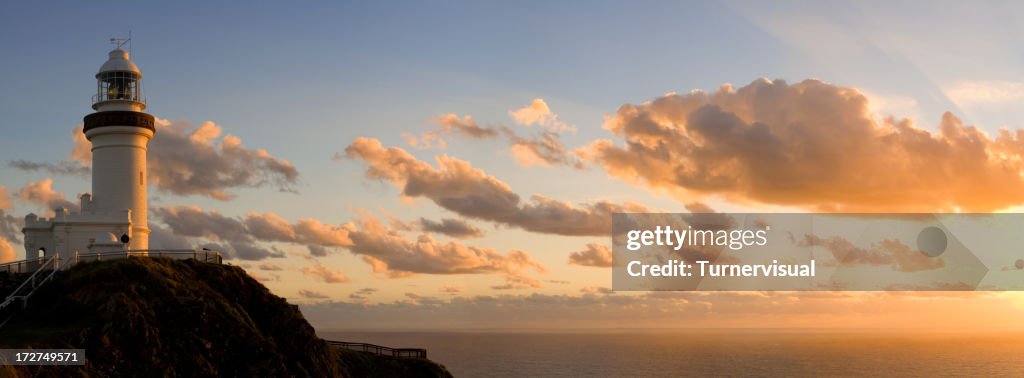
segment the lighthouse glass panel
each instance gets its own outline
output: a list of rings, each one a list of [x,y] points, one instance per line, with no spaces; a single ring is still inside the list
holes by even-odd
[[[139,88],[139,78],[137,74],[132,72],[106,72],[100,74],[98,80],[98,90],[96,102],[100,102],[114,100],[123,100],[141,102],[141,96]]]

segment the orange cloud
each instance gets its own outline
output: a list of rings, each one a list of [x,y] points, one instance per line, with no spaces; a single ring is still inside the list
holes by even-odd
[[[270,257],[283,257],[284,253],[275,248],[267,249],[256,245],[256,240],[265,240],[254,236],[247,228],[243,222],[236,218],[223,215],[216,211],[206,212],[195,206],[182,206],[172,207],[166,206],[151,210],[152,214],[164,222],[173,232],[169,235],[164,235],[164,230],[157,225],[150,226],[154,231],[154,235],[159,235],[160,244],[178,244],[183,242],[177,238],[186,237],[192,237],[201,238],[225,244],[208,244],[207,247],[225,253],[228,258],[237,258],[247,260],[258,260]]]
[[[369,297],[379,290],[375,288],[362,288],[348,295],[349,299],[360,302],[364,302],[368,300]]]
[[[0,238],[0,263],[8,262],[16,260],[16,253],[14,249],[8,241],[4,238]]]
[[[18,190],[15,194],[21,201],[32,203],[37,205],[51,213],[55,208],[66,208],[72,211],[78,211],[78,206],[70,202],[60,193],[54,190],[52,186],[54,182],[50,177],[39,181],[30,183]]]
[[[821,238],[814,235],[805,235],[803,239],[795,243],[800,246],[821,246],[830,252],[840,265],[846,266],[853,265],[868,265],[881,266],[890,265],[893,270],[904,272],[912,272],[942,268],[946,261],[939,257],[931,257],[919,251],[913,250],[908,246],[897,240],[883,240],[868,249],[855,247],[851,242],[844,238],[838,237]]]
[[[480,219],[518,227],[534,232],[563,235],[606,235],[611,226],[611,214],[618,212],[642,212],[646,210],[643,206],[631,203],[616,204],[605,201],[575,205],[536,195],[528,201],[521,201],[519,196],[505,183],[464,161],[444,155],[436,156],[437,168],[416,158],[403,149],[395,147],[384,148],[378,140],[369,138],[358,138],[344,150],[347,157],[364,161],[367,165],[366,175],[370,178],[389,181],[402,191],[403,196],[428,198],[439,206],[468,218]]]
[[[225,241],[236,243],[251,244],[256,241],[273,242],[288,242],[323,247],[350,246],[352,241],[348,239],[348,232],[342,225],[329,225],[313,219],[300,219],[294,225],[289,223],[274,213],[266,213],[262,214],[251,212],[243,218],[229,217],[214,211],[207,212],[195,206],[166,206],[154,209],[152,213],[171,228],[176,235],[191,237],[201,237],[216,241]],[[252,259],[279,255],[277,252],[267,256],[251,255]]]
[[[574,131],[575,127],[566,124],[558,120],[558,115],[551,111],[547,103],[543,99],[537,98],[524,107],[514,110],[508,112],[509,116],[518,124],[526,126],[538,125],[549,130],[557,132],[564,131]]]
[[[349,225],[349,235],[353,244],[347,248],[352,252],[364,256],[373,267],[374,272],[390,274],[394,277],[402,277],[417,273],[438,274],[476,274],[487,273],[500,274],[510,277],[522,277],[528,269],[546,273],[546,268],[523,251],[515,250],[502,254],[492,249],[469,246],[455,242],[438,242],[425,233],[414,240],[403,237],[373,217],[364,217],[358,221],[356,225]]]
[[[448,218],[444,218],[439,221],[435,221],[421,217],[418,222],[419,226],[423,231],[443,234],[452,237],[464,239],[480,237],[484,236],[484,232],[471,224],[461,220]]]
[[[557,116],[550,112],[542,100],[538,99],[543,106],[541,110],[535,110],[531,106],[520,110],[529,112],[529,114],[510,112],[510,114],[519,114],[518,119],[525,125],[540,124],[555,127],[547,127],[539,133],[525,137],[521,136],[514,130],[506,126],[482,127],[468,114],[461,119],[455,114],[444,114],[430,121],[438,126],[437,129],[425,132],[419,136],[402,132],[402,136],[410,147],[421,149],[433,148],[444,149],[448,146],[442,135],[453,135],[477,139],[486,139],[500,137],[510,144],[510,154],[520,166],[537,166],[564,165],[582,169],[584,165],[561,143],[561,138],[557,131],[568,126],[554,120]],[[335,156],[336,159],[341,158],[340,154]]]
[[[17,217],[7,214],[5,210],[0,209],[0,238],[4,238],[10,241],[16,241],[20,240],[21,234],[21,229],[23,225],[23,218]]]
[[[511,144],[510,153],[519,165],[526,167],[535,166],[566,165],[578,169],[583,169],[582,163],[574,156],[568,150],[562,143],[559,135],[550,131],[546,131],[526,139],[510,132],[507,136]]]
[[[195,237],[226,243],[226,245],[211,245],[214,249],[233,252],[228,256],[250,260],[257,260],[269,257],[283,257],[283,253],[274,248],[270,250],[256,246],[256,242],[284,242],[306,245],[314,256],[327,255],[326,247],[342,247],[360,256],[371,266],[373,271],[395,278],[406,277],[416,274],[497,274],[509,277],[521,277],[529,268],[544,273],[547,269],[523,251],[513,250],[503,254],[492,249],[469,246],[455,242],[437,242],[426,232],[414,240],[401,235],[409,229],[394,229],[368,214],[354,222],[337,225],[325,224],[315,219],[301,219],[293,225],[273,213],[249,213],[243,218],[225,216],[215,211],[207,212],[193,206],[155,208],[153,214],[169,227],[176,236]],[[331,275],[318,264],[301,270],[305,273],[325,277],[333,282],[343,282],[341,276]],[[446,225],[441,222],[438,227],[464,227],[450,222]],[[261,269],[277,265],[263,264]]]
[[[322,263],[316,262],[315,265],[303,267],[301,270],[303,274],[310,275],[321,279],[327,283],[344,283],[348,282],[348,279],[342,272],[333,270]]]
[[[993,139],[974,126],[966,126],[952,114],[944,113],[937,134],[916,127],[908,119],[877,121],[869,112],[867,98],[856,89],[840,87],[810,79],[790,86],[782,80],[759,80],[735,90],[727,85],[713,93],[670,94],[639,105],[624,104],[603,126],[627,142],[621,147],[608,140],[597,141],[577,151],[585,160],[601,165],[611,175],[636,184],[669,192],[685,200],[704,195],[721,195],[736,201],[795,206],[821,211],[993,211],[1024,202],[1024,130],[1003,130]]]
[[[588,243],[585,250],[572,253],[569,257],[569,264],[597,267],[612,267],[612,252],[610,248],[604,244]]]
[[[288,222],[279,216],[273,213],[259,214],[251,211],[244,219],[244,225],[250,233],[257,235],[261,240],[278,241],[294,241],[297,239],[296,232]]]
[[[351,246],[352,242],[349,236],[349,231],[342,225],[325,224],[315,219],[299,219],[296,223],[293,228],[296,235],[296,241],[303,244],[331,247],[344,246]]]
[[[491,289],[496,290],[514,290],[534,288],[539,288],[543,286],[538,280],[529,277],[521,276],[507,276],[505,284],[491,286]]]
[[[260,265],[259,264],[258,268],[265,271],[281,271],[285,269],[279,265],[271,263],[265,263]]]
[[[504,128],[497,129],[479,126],[472,116],[466,115],[461,119],[455,114],[443,114],[431,120],[431,123],[437,125],[437,129],[425,132],[419,136],[407,133],[401,134],[409,146],[420,149],[432,148],[445,149],[448,145],[441,135],[455,135],[467,137],[474,139],[484,139],[498,136],[500,130],[504,131]]]
[[[11,209],[13,205],[8,191],[7,187],[3,185],[0,185],[0,210],[7,210]]]
[[[289,161],[273,157],[266,150],[245,148],[238,137],[231,135],[222,136],[222,128],[209,120],[196,127],[186,121],[174,121],[156,119],[157,135],[149,144],[148,161],[148,180],[157,190],[180,195],[201,195],[224,201],[235,198],[229,190],[235,188],[273,186],[282,191],[293,191],[299,175],[298,171]],[[72,130],[73,148],[71,154],[73,162],[62,162],[58,164],[17,161],[10,163],[16,168],[27,170],[38,170],[43,169],[56,174],[86,174],[92,159],[91,145],[78,126]]]
[[[320,292],[311,290],[301,289],[297,292],[301,296],[308,299],[329,299],[329,296]]]
[[[441,286],[438,290],[443,293],[454,294],[460,293],[464,291],[463,287],[452,286],[448,285],[443,285],[445,286]]]
[[[1024,97],[1024,83],[1011,81],[987,80],[979,81],[959,81],[947,87],[943,88],[946,95],[955,103],[962,106],[967,106],[986,103],[1005,103],[1018,101]]]
[[[475,120],[469,115],[465,115],[461,120],[456,114],[444,114],[434,119],[433,123],[437,124],[445,133],[455,133],[477,139],[493,137],[497,136],[498,132],[492,128],[486,128],[479,126]]]

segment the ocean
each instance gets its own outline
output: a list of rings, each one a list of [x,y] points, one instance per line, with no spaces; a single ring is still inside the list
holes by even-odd
[[[628,377],[689,376],[979,376],[1024,376],[1024,334],[918,334],[876,331],[860,333],[795,331],[673,331],[659,332],[525,332],[402,332],[324,331],[319,334],[326,339],[371,343],[394,347],[427,348],[429,358],[444,365],[457,377]]]

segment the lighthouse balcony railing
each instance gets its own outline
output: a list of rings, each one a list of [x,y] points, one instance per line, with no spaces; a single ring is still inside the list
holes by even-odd
[[[91,100],[93,105],[103,102],[113,101],[117,101],[136,102],[144,104],[146,103],[146,96],[143,95],[135,96],[128,94],[123,94],[114,96],[106,94],[102,95],[93,94]]]

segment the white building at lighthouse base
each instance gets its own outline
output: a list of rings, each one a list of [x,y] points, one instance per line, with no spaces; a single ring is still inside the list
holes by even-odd
[[[33,214],[26,215],[23,231],[26,258],[57,256],[62,260],[74,258],[78,254],[98,253],[127,250],[130,246],[120,242],[121,235],[130,235],[132,227],[131,211],[127,209],[113,212],[98,212],[90,194],[83,194],[80,199],[80,212],[72,212],[65,208],[55,209],[55,215],[51,218],[43,218]]]

